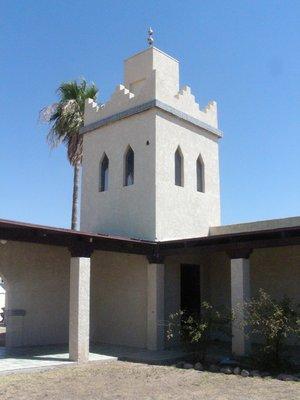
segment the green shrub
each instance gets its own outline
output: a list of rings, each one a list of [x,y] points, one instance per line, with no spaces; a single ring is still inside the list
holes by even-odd
[[[170,315],[167,326],[167,338],[170,340],[179,335],[181,339],[182,344],[186,346],[187,349],[193,352],[198,360],[205,361],[208,347],[213,341],[214,337],[220,334],[225,335],[230,335],[230,327],[231,315],[225,310],[219,310],[207,302],[201,302],[201,315],[190,314],[183,310],[179,310],[179,311]]]
[[[300,329],[300,317],[297,311],[297,306],[294,306],[289,298],[285,297],[279,301],[272,299],[271,296],[262,289],[260,289],[258,297],[251,300],[246,304],[246,320],[245,324],[250,334],[258,335],[263,341],[261,350],[255,354],[255,359],[261,367],[276,370],[284,368],[287,360],[284,357],[284,349],[288,338],[294,337],[299,339]]]

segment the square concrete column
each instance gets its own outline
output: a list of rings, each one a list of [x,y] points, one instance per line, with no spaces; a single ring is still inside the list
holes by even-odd
[[[239,356],[246,355],[250,350],[250,341],[246,334],[244,325],[245,321],[245,302],[250,299],[250,267],[249,258],[233,258],[231,261],[231,306],[235,316],[232,326],[232,353]]]
[[[164,264],[153,263],[149,263],[147,273],[147,349],[152,350],[162,350],[164,347],[164,271],[165,267]]]
[[[81,362],[87,362],[89,359],[89,340],[90,310],[90,257],[71,257],[70,268],[70,294],[69,317],[69,358],[74,361]]]

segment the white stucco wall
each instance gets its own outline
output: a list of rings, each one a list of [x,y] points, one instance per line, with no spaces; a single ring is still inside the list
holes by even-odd
[[[162,240],[203,236],[208,234],[210,226],[220,224],[219,160],[217,139],[212,135],[158,109],[154,109],[101,128],[84,136],[84,149],[82,183],[81,230],[103,233],[114,234],[151,240]],[[125,187],[123,183],[124,169],[124,154],[129,144],[133,148],[135,155],[135,176],[134,185]],[[184,156],[184,187],[175,186],[175,175],[174,154],[179,145]],[[99,192],[99,167],[104,151],[109,159],[109,178],[108,191]],[[196,162],[200,154],[205,165],[205,193],[197,192]]]
[[[154,47],[151,47],[125,60],[124,65],[124,85],[118,85],[108,101],[100,106],[91,100],[86,102],[85,115],[85,125],[98,121],[114,114],[155,99],[159,100],[215,128],[218,128],[217,105],[215,101],[210,101],[204,108],[200,108],[194,96],[191,91],[191,88],[185,85],[180,88],[179,81],[179,62],[169,55]]]
[[[256,221],[237,224],[226,225],[218,226],[214,226],[210,227],[210,235],[219,235],[240,233],[244,233],[256,231],[260,231],[273,229],[288,228],[296,227],[300,226],[300,218],[299,216],[293,217],[276,219]]]
[[[92,255],[91,284],[91,340],[95,343],[106,343],[145,348],[147,339],[147,259],[143,256],[97,251]],[[210,254],[197,254],[168,256],[165,260],[165,298],[164,302],[165,316],[166,322],[170,314],[180,309],[180,264],[195,264],[200,266],[200,279],[201,301],[208,301],[217,306],[230,308],[230,261],[226,253],[219,252]],[[297,283],[298,271],[295,275],[296,260],[300,257],[299,248],[293,248],[289,251],[281,249],[275,249],[276,255],[272,256],[268,249],[259,251],[251,256],[251,285],[253,294],[257,294],[258,288],[263,287],[269,291],[273,286],[271,293],[278,297],[283,294],[278,289],[284,285],[284,292],[298,301],[300,301],[296,283],[291,285],[291,280],[288,276],[293,272]],[[279,273],[280,269],[276,268],[273,261],[278,258],[278,252],[282,254],[280,262],[284,262],[285,253],[293,252],[288,260],[294,260],[285,273]],[[171,347],[177,342],[165,340],[166,347]],[[258,263],[257,256],[260,252],[263,258]],[[261,266],[265,264],[269,267],[265,271]],[[275,277],[270,284],[270,274]],[[274,267],[278,276],[274,276]],[[257,271],[261,271],[259,279]]]
[[[68,317],[69,295],[69,254],[66,249],[58,247],[10,241],[0,247],[0,275],[4,277],[7,287],[6,309],[11,310],[25,310],[25,316],[8,316],[7,325],[7,346],[21,346],[68,343]]]
[[[148,260],[143,256],[95,251],[92,257],[91,282],[91,341],[98,342],[130,346],[144,348],[147,342],[147,270]]]
[[[84,136],[83,149],[82,183],[81,218],[81,230],[93,232],[123,235],[123,236],[150,239],[155,238],[155,110],[145,112],[106,126]],[[134,184],[130,186],[124,186],[124,155],[129,144],[133,148],[134,154]],[[109,159],[109,177],[108,190],[104,192],[99,192],[99,165],[104,151]]]
[[[293,299],[296,304],[300,304],[300,292],[299,288],[300,276],[300,246],[285,246],[287,247],[282,247],[262,249],[257,249],[250,255],[250,277],[252,284],[252,295],[257,295],[259,288],[262,288],[269,292],[274,298],[280,299],[285,295]]]
[[[134,94],[138,95],[143,84],[146,80],[151,79],[153,71],[157,71],[160,75],[161,85],[156,84],[155,87],[156,92],[155,97],[158,97],[157,92],[162,85],[166,96],[170,96],[173,97],[179,90],[179,62],[172,57],[158,49],[152,47],[133,56],[125,60],[124,65],[124,85]]]
[[[0,275],[4,277],[7,283],[7,310],[25,310],[25,316],[8,316],[7,337],[7,347],[58,344],[68,344],[69,332],[69,298],[70,276],[70,254],[67,249],[54,246],[15,242],[9,242],[4,246],[0,247]],[[91,311],[91,341],[145,348],[147,339],[147,259],[143,256],[109,252],[95,251],[92,256],[91,263],[91,287],[90,291]]]
[[[92,101],[86,101],[85,116],[85,126],[152,100],[159,100],[181,113],[179,117],[155,107],[150,110],[115,121],[88,132],[84,135],[81,214],[81,229],[94,232],[120,235],[151,240],[162,240],[203,236],[208,235],[209,227],[220,224],[219,160],[218,149],[218,135],[184,120],[183,113],[217,129],[217,109],[215,103],[210,103],[204,110],[200,110],[189,87],[184,87],[179,91],[179,62],[156,48],[150,48],[125,60],[124,75],[125,86],[118,86],[108,102],[102,108]],[[133,148],[135,155],[135,181],[133,186],[123,187],[124,167],[124,154],[128,144]],[[109,186],[107,191],[99,193],[99,164],[105,151],[109,159]],[[174,154],[179,145],[184,157],[184,187],[175,186]],[[205,168],[205,193],[197,192],[196,161],[201,154]]]
[[[158,111],[156,119],[156,240],[162,240],[186,238],[208,235],[210,226],[220,224],[220,219],[219,161],[218,146],[217,139],[203,130],[192,126],[188,123],[180,120],[162,111]],[[183,187],[175,185],[175,170],[174,155],[179,145],[183,156]],[[205,193],[197,192],[196,163],[200,154],[204,164]]]
[[[299,289],[300,273],[300,246],[285,246],[283,247],[276,247],[261,249],[255,249],[250,256],[250,280],[251,296],[256,296],[260,288],[266,290],[273,297],[280,300],[285,295],[291,298],[296,304],[300,304],[300,293]],[[210,276],[209,295],[210,301],[217,305],[223,305],[230,308],[230,260],[226,254],[222,252],[218,252],[211,256],[208,260]]]
[[[57,344],[68,343],[70,255],[66,248],[26,243],[9,242],[0,248],[0,275],[4,277],[7,285],[7,310],[25,310],[25,316],[9,317],[7,331],[10,346]],[[95,251],[92,256],[91,265],[91,341],[145,348],[147,341],[147,259],[143,256],[109,252]],[[165,261],[165,319],[180,308],[180,264],[196,264],[200,266],[201,299],[210,301],[213,305],[230,307],[230,261],[227,255],[221,252],[202,254],[197,252],[184,256],[179,254],[167,257]],[[300,303],[299,283],[300,279],[300,245],[254,250],[250,257],[250,285],[252,295],[257,295],[259,288],[264,288],[274,297],[280,299],[284,295],[291,297],[296,304]],[[166,341],[167,346],[174,344]]]

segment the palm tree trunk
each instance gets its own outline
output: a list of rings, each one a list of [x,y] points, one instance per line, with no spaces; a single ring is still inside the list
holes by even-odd
[[[76,230],[78,230],[79,226],[78,222],[79,196],[79,191],[80,171],[80,164],[76,163],[74,166],[73,190],[72,209],[72,214],[71,229]]]

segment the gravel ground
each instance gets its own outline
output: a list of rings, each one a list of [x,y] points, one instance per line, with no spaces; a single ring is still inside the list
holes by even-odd
[[[184,370],[173,367],[163,366],[153,366],[116,361],[114,362],[98,363],[94,362],[80,366],[65,367],[39,372],[21,373],[6,375],[0,375],[0,400],[29,400],[42,399],[65,400],[128,399],[159,399],[233,400],[300,400],[300,383],[294,382],[284,382],[269,378],[243,378],[239,376],[219,374],[207,372],[198,372],[194,370]]]

